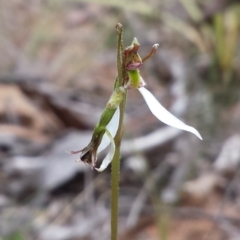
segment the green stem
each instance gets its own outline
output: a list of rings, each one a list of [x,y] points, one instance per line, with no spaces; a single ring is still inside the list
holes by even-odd
[[[125,108],[126,100],[126,94],[125,96],[119,107],[120,107],[120,115],[119,128],[117,133],[115,137],[115,142],[116,148],[114,158],[113,157],[111,168],[112,172],[111,177],[111,210],[111,240],[117,240],[118,226],[118,204],[119,186],[120,166],[120,149],[123,132],[123,124]]]
[[[123,134],[123,126],[124,116],[126,101],[126,92],[122,101],[119,106],[120,112],[119,127],[116,135],[114,140],[116,148],[111,167],[112,174],[111,175],[111,240],[117,240],[118,232],[118,205],[119,187],[120,165],[120,150],[121,142]],[[124,49],[123,45],[122,36],[123,29],[121,24],[117,24],[116,29],[117,27],[118,36],[117,59],[117,63],[118,75],[117,79],[118,83],[116,87],[123,86],[125,77],[124,63],[124,59],[123,54]]]

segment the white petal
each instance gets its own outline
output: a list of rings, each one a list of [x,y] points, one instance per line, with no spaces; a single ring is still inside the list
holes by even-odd
[[[110,150],[107,155],[103,160],[101,165],[100,168],[94,168],[98,171],[101,172],[107,168],[107,167],[111,162],[114,156],[115,150],[115,145],[114,140],[109,131],[107,129],[106,134],[108,137],[111,144]]]
[[[152,93],[147,90],[147,89],[143,87],[144,88],[139,88],[139,92],[141,93],[147,104],[149,108],[153,115],[155,115],[158,119],[166,124],[176,128],[184,130],[190,132],[194,134],[200,139],[202,140],[202,138],[199,132],[194,128],[185,124],[174,116],[164,108],[152,94]]]
[[[118,129],[119,123],[120,112],[119,107],[118,107],[111,120],[107,126],[106,127],[107,129],[110,133],[112,137],[113,138],[114,138],[116,134]],[[101,143],[98,148],[98,150],[97,152],[99,153],[105,149],[110,143],[110,140],[106,133],[105,133],[102,139]]]

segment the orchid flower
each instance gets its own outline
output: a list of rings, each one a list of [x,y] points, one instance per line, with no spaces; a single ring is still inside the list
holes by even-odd
[[[146,84],[140,74],[139,69],[143,63],[152,56],[154,55],[159,45],[158,44],[154,44],[149,54],[145,58],[141,59],[140,55],[138,54],[139,44],[136,38],[134,38],[132,44],[126,48],[124,52],[124,65],[126,73],[123,86],[119,86],[118,77],[116,79],[113,93],[104,110],[100,119],[93,132],[92,138],[88,146],[81,150],[68,152],[71,154],[81,153],[79,161],[89,164],[93,168],[100,172],[107,168],[107,167],[111,162],[114,156],[116,147],[115,145],[114,138],[118,130],[119,126],[120,113],[119,112],[119,106],[127,90],[133,89],[137,89],[143,97],[153,115],[161,121],[166,124],[173,127],[193,133],[200,139],[202,140],[200,133],[194,128],[187,125],[178,119],[163,107],[149,90],[145,89]],[[110,147],[108,152],[99,168],[96,167],[97,155],[110,145]]]
[[[100,172],[104,170],[111,162],[113,158],[115,151],[115,145],[114,138],[117,132],[119,125],[119,120],[120,116],[119,109],[119,105],[122,100],[123,96],[126,90],[121,87],[115,90],[107,104],[105,109],[98,123],[95,127],[92,136],[92,138],[88,146],[81,150],[68,152],[66,153],[71,154],[76,154],[81,153],[80,158],[76,161],[82,161],[87,164],[88,164],[93,168]],[[102,162],[101,166],[98,169],[96,166],[97,157],[99,153],[106,149],[110,144],[110,149],[108,153]]]
[[[196,135],[199,139],[203,140],[200,134],[196,129],[192,127],[187,125],[178,119],[163,107],[154,96],[150,91],[145,88],[146,84],[140,74],[139,68],[140,68],[143,62],[144,62],[153,55],[154,55],[159,45],[158,44],[154,44],[149,54],[142,60],[137,52],[140,45],[135,37],[131,45],[125,49],[126,66],[128,77],[125,82],[125,87],[128,89],[137,89],[143,97],[153,115],[161,121],[166,124],[173,127],[190,132]]]

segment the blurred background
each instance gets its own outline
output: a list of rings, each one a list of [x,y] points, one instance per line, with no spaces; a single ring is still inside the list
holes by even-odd
[[[137,37],[141,45],[139,52],[143,58],[155,42],[160,44],[158,51],[142,68],[141,72],[147,86],[166,108],[186,123],[198,129],[204,140],[198,140],[194,135],[168,127],[153,117],[138,92],[133,90],[129,91],[128,97],[122,153],[119,206],[119,240],[126,240],[221,240],[240,240],[240,175],[239,171],[240,153],[240,40],[240,2],[232,0],[151,0],[145,1],[67,0],[0,0],[0,232],[0,240],[81,240],[110,239],[110,167],[100,175],[81,162],[76,163],[77,156],[68,156],[65,151],[81,149],[88,144],[92,132],[111,93],[116,75],[116,46],[117,40],[115,25],[119,22],[123,23],[125,46],[130,45],[133,37]]]

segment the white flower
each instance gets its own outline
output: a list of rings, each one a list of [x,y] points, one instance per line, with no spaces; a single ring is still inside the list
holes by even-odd
[[[145,100],[149,108],[153,115],[157,117],[159,120],[168,125],[176,128],[190,132],[197,136],[198,138],[202,140],[202,138],[200,134],[196,129],[192,127],[187,125],[178,119],[163,107],[153,95],[152,93],[145,88],[143,87],[137,88]],[[100,172],[107,168],[107,167],[111,162],[113,158],[115,151],[115,147],[114,138],[118,129],[119,123],[119,108],[117,108],[116,112],[107,126],[107,130],[102,139],[102,141],[98,148],[97,153],[98,154],[111,144],[109,151],[105,158],[104,158],[100,167],[95,169]]]
[[[192,127],[187,125],[178,119],[163,107],[153,95],[152,93],[145,88],[143,87],[138,88],[138,89],[141,94],[146,102],[149,108],[153,115],[159,119],[159,120],[168,125],[176,128],[190,132],[197,136],[198,138],[202,140],[202,138],[200,134],[196,129]]]
[[[138,89],[140,93],[141,93],[153,115],[157,117],[161,121],[170,126],[190,132],[196,135],[200,139],[202,140],[202,138],[198,131],[194,128],[185,124],[174,116],[164,108],[152,94],[147,89],[143,87],[146,85],[140,74],[139,68],[141,67],[142,63],[147,60],[155,54],[159,44],[154,44],[151,50],[147,56],[142,59],[141,58],[137,51],[138,51],[140,45],[136,38],[134,38],[132,44],[126,48],[124,52],[126,64],[127,74],[127,80],[125,83],[125,89]]]

